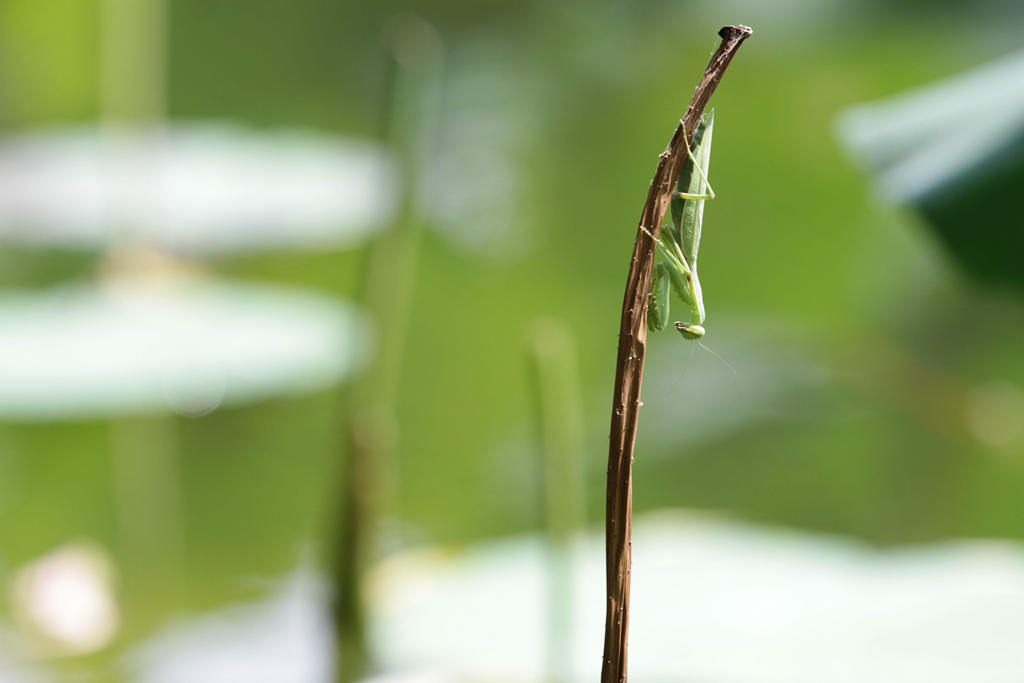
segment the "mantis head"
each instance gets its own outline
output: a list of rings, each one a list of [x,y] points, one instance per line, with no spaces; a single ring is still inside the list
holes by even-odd
[[[688,325],[677,321],[675,324],[676,329],[681,333],[683,337],[689,340],[696,340],[702,338],[705,334],[705,330],[703,326],[699,325]]]

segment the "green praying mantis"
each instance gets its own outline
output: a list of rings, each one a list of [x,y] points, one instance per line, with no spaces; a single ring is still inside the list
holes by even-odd
[[[659,252],[664,259],[654,266],[649,301],[647,323],[649,331],[661,331],[667,326],[670,306],[670,291],[674,291],[691,310],[692,323],[675,322],[675,326],[685,339],[697,340],[705,335],[705,311],[697,269],[697,258],[701,235],[704,201],[716,197],[707,177],[712,141],[713,111],[703,115],[693,137],[693,145],[686,145],[688,157],[680,173],[675,192],[670,203],[671,225],[662,227],[659,239],[643,228],[655,240]]]

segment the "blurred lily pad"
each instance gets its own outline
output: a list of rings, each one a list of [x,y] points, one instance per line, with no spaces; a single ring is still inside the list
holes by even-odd
[[[1001,681],[1024,676],[1014,639],[1023,631],[1024,549],[1014,543],[977,540],[880,551],[841,538],[780,530],[674,511],[635,520],[630,631],[630,675],[636,681],[834,682],[875,681]],[[377,608],[374,636],[392,666],[445,666],[466,680],[541,680],[543,676],[546,547],[544,538],[534,535],[487,543],[456,553],[427,549],[398,554],[376,568],[372,576]],[[605,574],[603,534],[595,533],[579,539],[572,561],[574,573],[574,682],[598,677],[601,634]],[[438,609],[445,611],[444,628],[436,627]]]
[[[389,220],[393,207],[393,173],[387,158],[377,147],[367,142],[298,131],[254,132],[231,124],[199,123],[146,128],[85,126],[37,130],[0,139],[0,239],[23,243],[103,249],[116,239],[128,238],[179,253],[201,255],[288,248],[356,245]]]
[[[931,86],[882,101],[849,108],[840,116],[838,130],[841,141],[868,171],[881,192],[890,199],[916,208],[959,263],[977,279],[1024,287],[1024,275],[1019,256],[1024,245],[1018,193],[1024,185],[1024,52],[1020,52]]]
[[[326,386],[355,371],[367,347],[367,328],[352,308],[321,296],[279,288],[192,282],[182,285],[119,281],[102,286],[67,286],[29,295],[7,294],[0,298],[0,416],[23,420],[74,418],[173,411],[185,414],[205,414],[223,403],[236,403]]]

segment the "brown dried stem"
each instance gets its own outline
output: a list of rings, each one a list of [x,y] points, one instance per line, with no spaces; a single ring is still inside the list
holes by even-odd
[[[628,275],[622,311],[611,424],[607,488],[606,526],[606,568],[607,594],[602,683],[624,683],[627,679],[627,649],[631,559],[632,464],[646,345],[646,319],[655,245],[652,235],[657,236],[679,174],[687,157],[685,143],[692,139],[707,103],[740,45],[753,32],[748,26],[723,26],[719,32],[722,42],[711,57],[684,116],[659,160],[641,216]]]

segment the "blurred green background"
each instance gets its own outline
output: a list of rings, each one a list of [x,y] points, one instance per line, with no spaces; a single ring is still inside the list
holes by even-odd
[[[774,525],[828,531],[887,546],[966,536],[1024,538],[1021,492],[1024,482],[1024,308],[1018,294],[973,283],[912,211],[882,204],[835,140],[835,116],[845,106],[891,95],[978,65],[1019,48],[1023,14],[1017,3],[809,1],[625,2],[511,2],[507,0],[402,2],[170,0],[166,105],[170,120],[225,119],[264,129],[301,127],[361,138],[380,137],[387,90],[381,34],[396,13],[413,11],[437,27],[444,53],[440,123],[398,397],[399,443],[391,545],[460,544],[537,528],[542,521],[525,340],[530,323],[542,316],[564,319],[576,338],[584,410],[587,519],[596,526],[603,517],[607,427],[624,278],[647,183],[725,22],[754,27],[715,97],[716,133],[710,177],[719,198],[706,207],[701,272],[708,312],[706,345],[725,361],[668,333],[651,337],[634,475],[636,511],[673,507],[708,509]],[[201,611],[245,596],[244,577],[283,575],[309,556],[327,558],[343,448],[341,391],[334,389],[171,419],[179,451],[185,552],[177,591],[156,591],[132,605],[140,638],[168,615]],[[151,428],[149,417],[118,420],[0,424],[0,576],[69,539],[89,537],[118,555],[110,444],[113,430]],[[99,9],[93,0],[0,0],[0,127],[6,135],[49,124],[94,121],[98,115]],[[233,280],[301,286],[344,299],[356,299],[364,254],[358,250],[275,252],[215,259],[210,270]],[[91,277],[103,255],[0,243],[0,287],[23,291]],[[1008,216],[1005,230],[1019,230],[1020,218]]]

